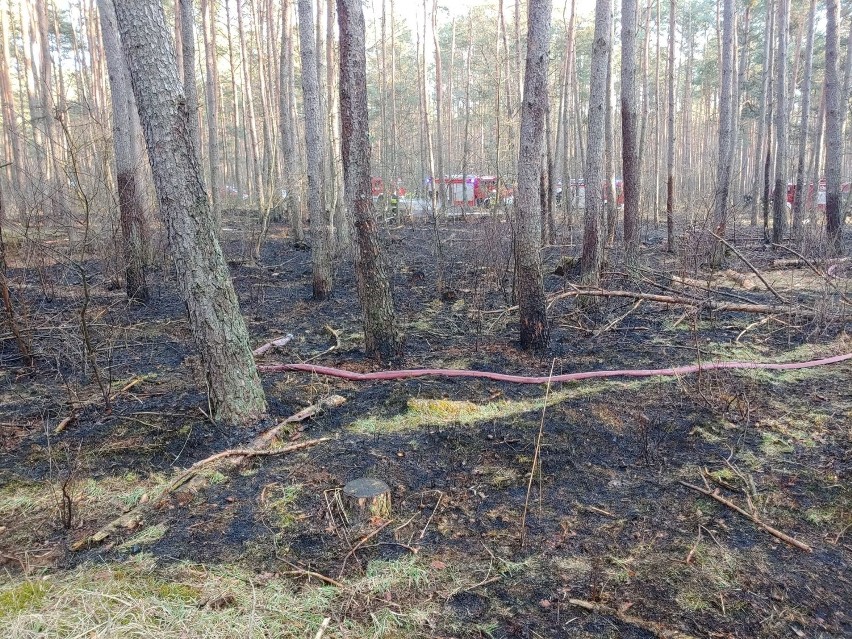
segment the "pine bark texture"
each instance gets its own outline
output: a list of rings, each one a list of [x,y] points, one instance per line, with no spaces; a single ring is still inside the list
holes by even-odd
[[[131,86],[129,74],[121,48],[113,0],[97,0],[102,39],[107,66],[111,93],[113,141],[119,209],[125,267],[125,286],[128,299],[145,303],[149,297],[145,271],[146,235],[144,220],[144,211],[141,194],[142,184],[138,146],[135,141],[133,114],[137,109]]]
[[[625,259],[629,269],[638,264],[639,240],[639,214],[640,184],[641,176],[639,154],[639,106],[636,87],[636,58],[637,0],[622,0],[621,91],[622,155],[623,168],[624,220]]]
[[[802,231],[804,208],[807,190],[805,183],[805,159],[808,134],[810,110],[811,86],[816,0],[811,0],[808,15],[808,29],[804,62],[805,68],[802,91],[802,109],[796,175],[796,184],[793,205],[793,229],[795,237],[801,237]]]
[[[789,19],[789,0],[778,0],[778,42],[776,50],[775,70],[776,74],[775,120],[776,138],[776,152],[773,197],[773,223],[772,242],[779,245],[785,238],[787,203],[787,104],[788,100],[787,91],[787,58]]]
[[[200,153],[201,147],[199,120],[199,106],[195,70],[195,29],[194,0],[178,0],[180,12],[181,41],[184,89],[187,108],[190,115],[190,128],[196,148]]]
[[[733,142],[733,92],[734,70],[734,23],[735,17],[733,0],[724,0],[722,40],[722,58],[718,139],[718,159],[714,205],[715,209],[714,216],[715,233],[721,237],[725,236],[729,207]],[[710,263],[717,267],[723,262],[724,248],[721,242],[715,241]]]
[[[280,128],[279,140],[281,147],[284,181],[284,187],[287,193],[286,204],[289,210],[293,244],[301,244],[305,241],[302,223],[300,189],[301,191],[300,166],[297,145],[295,82],[293,59],[293,37],[292,18],[293,8],[290,0],[282,0],[282,16],[280,62],[279,68],[280,78],[279,106]]]
[[[219,200],[221,191],[220,176],[220,161],[218,131],[218,83],[215,11],[216,0],[201,0],[202,26],[204,35],[206,80],[204,85],[207,129],[207,139],[210,174],[209,189],[214,222],[217,233],[221,226],[221,213]]]
[[[324,300],[332,293],[332,266],[331,233],[329,215],[326,205],[326,196],[324,175],[325,151],[324,114],[321,108],[318,74],[316,40],[312,2],[308,0],[298,0],[301,58],[302,66],[301,71],[305,119],[305,132],[307,167],[307,193],[310,218],[313,279],[313,296],[315,300]]]
[[[611,46],[612,15],[611,0],[597,0],[594,35],[591,58],[589,105],[588,116],[588,139],[586,155],[585,180],[585,207],[583,245],[581,259],[581,271],[584,284],[595,287],[599,284],[601,267],[603,262],[604,220],[605,215],[602,188],[604,177],[604,165],[606,108],[608,88],[607,77],[607,69]]]
[[[843,105],[841,101],[841,87],[838,69],[839,63],[839,0],[826,0],[827,21],[826,32],[826,66],[825,75],[826,97],[826,151],[825,164],[826,186],[826,227],[830,249],[838,255],[842,249],[841,187],[842,137]]]
[[[669,252],[675,251],[674,228],[675,188],[674,182],[675,162],[674,144],[676,135],[675,128],[675,76],[674,72],[675,56],[676,8],[676,0],[670,0],[669,30],[669,55],[667,65],[667,84],[668,96],[667,119],[667,181],[666,217],[667,233],[667,248]]]
[[[265,397],[250,349],[247,331],[221,249],[215,235],[209,203],[202,179],[202,170],[190,126],[191,117],[177,70],[175,50],[167,28],[161,0],[116,0],[115,6],[121,39],[144,132],[158,198],[182,298],[187,307],[192,333],[204,367],[214,419],[233,425],[247,425],[266,414]]]
[[[379,246],[378,230],[372,205],[366,69],[365,26],[361,0],[337,0],[340,47],[340,103],[342,154],[347,208],[351,209],[355,230],[355,272],[364,325],[367,355],[383,361],[398,360],[402,354],[402,336],[397,327],[391,285]]]
[[[519,309],[521,347],[525,349],[540,349],[546,347],[549,335],[544,294],[541,259],[541,227],[539,189],[545,126],[544,121],[547,116],[547,78],[551,15],[551,0],[529,0],[527,50],[523,97],[521,108],[521,129],[518,165],[518,191],[517,195],[514,243],[516,289]]]
[[[2,104],[3,126],[10,143],[12,153],[10,170],[15,191],[19,194],[23,191],[22,174],[24,170],[20,133],[18,126],[18,116],[12,94],[12,85],[10,73],[10,33],[8,12],[0,10],[0,63],[0,104]]]

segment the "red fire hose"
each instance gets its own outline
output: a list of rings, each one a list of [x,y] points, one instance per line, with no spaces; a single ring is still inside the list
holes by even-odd
[[[577,381],[596,378],[676,376],[721,369],[797,370],[834,364],[852,359],[852,353],[801,362],[780,363],[764,362],[710,362],[669,368],[649,369],[602,370],[572,373],[550,376],[532,376],[514,375],[484,371],[456,369],[412,369],[360,373],[337,368],[308,364],[281,364],[259,365],[258,370],[263,373],[294,371],[334,377],[354,381],[389,380],[406,379],[431,376],[440,377],[484,378],[496,381],[525,384],[538,384]]]

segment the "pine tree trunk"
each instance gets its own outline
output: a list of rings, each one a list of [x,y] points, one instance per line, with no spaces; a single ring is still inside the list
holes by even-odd
[[[604,152],[607,94],[609,90],[607,81],[609,60],[611,48],[612,15],[611,0],[597,0],[596,7],[594,37],[591,58],[588,122],[588,142],[586,150],[584,235],[581,262],[582,277],[584,284],[594,287],[599,285],[601,268],[603,260],[603,243],[605,238],[604,221],[604,205],[601,188],[604,178]]]
[[[839,0],[826,0],[827,25],[826,30],[826,70],[825,75],[826,97],[826,153],[825,164],[826,186],[826,227],[830,251],[838,255],[842,252],[841,185],[841,165],[843,141],[841,137],[844,106],[841,102],[841,85],[838,71],[839,55]]]
[[[245,188],[242,178],[240,157],[246,155],[240,152],[240,123],[242,119],[240,115],[240,100],[236,80],[236,65],[234,59],[234,48],[232,35],[230,11],[230,0],[226,0],[225,4],[227,29],[229,70],[231,91],[234,101],[231,124],[233,132],[233,173],[235,196],[238,201],[240,200]]]
[[[201,145],[199,118],[199,106],[195,70],[195,31],[194,0],[178,0],[180,13],[181,42],[182,54],[184,90],[187,108],[190,115],[190,130],[194,140],[195,147],[200,153]]]
[[[611,45],[609,52],[606,80],[607,87],[605,113],[605,178],[604,189],[606,204],[606,230],[607,246],[613,246],[617,231],[618,209],[616,182],[616,144],[615,121],[615,93],[614,86],[613,59],[614,53]],[[614,19],[610,35],[610,41],[614,41]]]
[[[23,184],[22,175],[24,168],[22,163],[24,159],[21,149],[20,131],[18,127],[18,118],[12,92],[12,84],[9,69],[9,64],[11,59],[9,47],[10,41],[9,18],[7,11],[0,11],[0,63],[0,102],[2,106],[3,124],[12,152],[11,163],[9,170],[11,177],[11,182],[17,194],[21,194],[23,190]]]
[[[621,89],[622,156],[623,162],[624,224],[625,259],[628,270],[632,270],[638,265],[639,255],[639,203],[641,188],[641,178],[638,147],[639,109],[636,88],[636,52],[637,6],[636,0],[622,0],[622,12]]]
[[[786,77],[789,15],[789,0],[778,0],[778,41],[775,66],[776,78],[775,118],[776,140],[776,150],[773,198],[773,224],[772,241],[776,244],[780,244],[784,240],[786,231],[787,203],[787,102],[788,102]]]
[[[733,138],[732,126],[733,120],[734,48],[734,0],[724,0],[722,39],[722,60],[719,116],[718,151],[718,164],[714,202],[714,219],[715,233],[721,237],[725,237],[728,218],[730,191]],[[715,267],[721,266],[724,255],[724,244],[715,240],[710,263]]]
[[[547,107],[547,77],[551,14],[551,0],[529,0],[527,50],[523,97],[521,108],[521,130],[518,166],[518,184],[514,244],[516,291],[519,309],[521,347],[528,350],[546,348],[549,335],[544,294],[540,251],[541,243],[539,186]]]
[[[667,247],[669,252],[674,252],[675,248],[674,231],[675,189],[674,181],[675,163],[674,145],[675,139],[675,79],[674,68],[675,62],[676,0],[670,0],[669,33],[669,53],[667,65],[667,84],[668,96],[667,119],[667,194],[666,207]]]
[[[340,47],[340,104],[342,149],[346,198],[354,217],[356,238],[355,267],[357,284],[364,322],[366,353],[382,361],[393,361],[402,357],[402,337],[396,324],[391,284],[379,247],[378,230],[372,207],[366,69],[365,28],[361,0],[337,0]]]
[[[308,203],[310,217],[313,279],[313,299],[325,300],[332,292],[331,233],[329,215],[326,205],[325,174],[325,143],[323,115],[319,90],[316,42],[312,0],[298,0],[301,57],[302,65],[301,71],[305,117],[305,137],[307,161]]]
[[[802,237],[804,209],[804,204],[806,197],[805,174],[805,159],[808,135],[810,112],[811,84],[816,0],[811,0],[808,15],[808,28],[805,55],[805,70],[802,89],[802,106],[799,143],[796,176],[796,182],[793,205],[793,229],[794,237],[798,239]]]
[[[222,252],[214,233],[210,207],[202,178],[202,171],[190,125],[191,117],[177,71],[175,51],[168,32],[161,0],[117,0],[115,4],[118,27],[146,140],[158,198],[182,298],[187,307],[193,336],[204,366],[214,419],[233,425],[248,425],[266,414],[266,401],[249,345],[248,334]]]
[[[763,176],[762,163],[766,146],[766,134],[769,127],[769,117],[771,66],[770,60],[771,56],[771,45],[773,29],[774,12],[772,10],[773,0],[765,0],[766,7],[765,18],[766,32],[764,33],[763,64],[761,102],[761,109],[758,121],[758,131],[757,144],[754,150],[756,164],[754,174],[754,181],[751,206],[751,225],[756,227],[758,219],[758,211],[761,203],[760,188]]]
[[[145,271],[145,260],[147,235],[144,222],[144,210],[142,200],[142,181],[140,171],[140,158],[133,152],[138,148],[133,139],[135,132],[132,115],[137,110],[125,61],[121,48],[112,0],[98,0],[98,6],[104,52],[107,64],[111,93],[114,155],[125,267],[125,284],[128,300],[146,302],[149,297]]]
[[[297,245],[304,243],[304,232],[302,222],[300,196],[300,166],[297,142],[295,83],[293,56],[292,7],[290,0],[283,0],[282,5],[282,12],[280,80],[281,90],[279,94],[280,139],[284,178],[284,187],[287,193],[286,204],[289,211],[293,243]]]
[[[248,155],[252,163],[246,163],[249,189],[252,198],[262,209],[263,205],[263,183],[258,152],[259,144],[256,123],[256,115],[253,91],[249,70],[249,59],[246,47],[246,39],[243,16],[244,12],[238,5],[237,16],[238,35],[240,51],[241,88],[244,95],[243,124],[244,144],[248,145]],[[247,141],[245,137],[247,132],[248,136]]]
[[[438,33],[437,13],[438,9],[438,0],[433,0],[432,19],[432,30],[434,54],[435,84],[436,122],[434,137],[434,154],[437,172],[439,179],[443,180],[445,176],[443,159],[444,153],[443,116],[442,118],[443,101],[442,59]],[[447,189],[442,187],[439,191],[440,208],[445,209],[447,204]]]
[[[205,97],[207,121],[209,165],[210,172],[209,189],[214,220],[214,228],[218,231],[221,227],[221,213],[219,199],[221,191],[219,163],[218,116],[218,69],[217,60],[215,10],[216,0],[201,0],[202,24],[204,36],[206,77],[205,86]]]

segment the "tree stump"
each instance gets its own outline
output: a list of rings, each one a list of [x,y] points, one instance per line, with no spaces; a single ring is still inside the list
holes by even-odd
[[[381,480],[370,478],[359,478],[347,483],[343,489],[344,504],[351,526],[356,527],[367,523],[374,518],[383,519],[389,519],[391,511],[391,496],[389,486]]]

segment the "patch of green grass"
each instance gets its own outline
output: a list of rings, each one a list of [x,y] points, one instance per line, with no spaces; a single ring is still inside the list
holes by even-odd
[[[374,560],[367,565],[366,576],[362,581],[359,589],[366,590],[371,594],[382,595],[392,592],[397,593],[409,591],[420,587],[428,583],[429,579],[427,568],[413,557],[408,557],[395,561]]]
[[[816,507],[808,509],[805,514],[808,521],[816,526],[826,528],[833,526],[846,526],[852,524],[852,519],[848,509],[844,509],[843,505],[828,505],[821,507]]]
[[[19,614],[30,609],[37,608],[45,598],[50,588],[49,584],[42,581],[25,581],[21,583],[14,584],[7,588],[0,591],[0,618],[8,617]]]
[[[675,597],[675,601],[681,609],[691,612],[701,612],[707,610],[710,606],[703,593],[687,588],[680,591]]]
[[[277,528],[285,530],[291,527],[298,521],[297,517],[299,513],[295,510],[293,506],[302,489],[302,484],[281,485],[276,483],[265,486],[261,498],[261,505],[266,515],[273,519]]]
[[[214,471],[209,474],[208,478],[210,485],[217,485],[225,483],[228,481],[228,477],[222,473],[218,471]]]
[[[411,431],[427,425],[468,425],[494,419],[503,419],[520,416],[525,413],[540,413],[544,403],[544,387],[540,398],[513,400],[503,399],[480,404],[465,400],[410,398],[407,403],[406,410],[399,414],[389,417],[365,417],[354,422],[348,427],[352,432],[363,434],[375,434]],[[552,390],[547,401],[548,407],[573,399],[578,399],[587,397],[616,388],[624,389],[637,388],[646,381],[640,380],[628,382],[605,382],[574,384],[556,390]]]
[[[762,439],[760,447],[762,452],[768,457],[776,457],[783,454],[789,454],[795,452],[794,446],[779,436],[773,433],[763,432]]]
[[[45,506],[52,499],[46,484],[14,483],[4,488],[0,496],[0,518],[22,517],[28,515]]]
[[[714,432],[716,430],[713,426],[707,425],[697,425],[690,430],[690,435],[698,436],[707,443],[714,444],[723,441],[723,437]]]
[[[142,486],[136,486],[126,493],[119,495],[119,498],[126,508],[129,509],[137,505],[141,499],[146,493],[146,488]]]
[[[163,537],[169,528],[163,524],[155,524],[144,529],[117,547],[122,550],[126,550],[138,546],[151,545]]]

